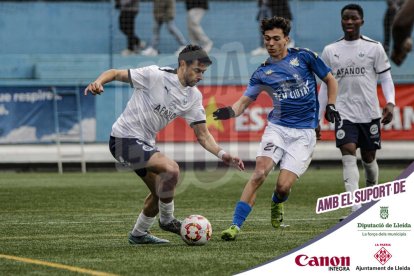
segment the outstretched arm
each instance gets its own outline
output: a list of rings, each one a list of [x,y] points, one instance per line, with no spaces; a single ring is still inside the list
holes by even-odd
[[[214,138],[209,131],[205,123],[201,123],[193,126],[194,132],[200,145],[204,147],[208,151],[222,160],[225,164],[233,166],[240,170],[244,170],[244,164],[242,160],[238,157],[234,157],[228,153],[223,150],[216,142]]]
[[[103,85],[107,83],[115,80],[125,82],[129,82],[128,70],[123,70],[111,69],[104,72],[94,81],[87,86],[84,91],[84,95],[86,96],[89,92],[93,94],[94,95],[100,95],[104,90]]]

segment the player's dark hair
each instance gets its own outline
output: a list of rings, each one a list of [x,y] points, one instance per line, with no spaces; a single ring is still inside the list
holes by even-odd
[[[291,28],[290,20],[282,17],[277,17],[275,16],[271,18],[266,18],[261,21],[261,29],[263,36],[266,30],[267,31],[276,28],[282,29],[284,35],[287,36],[289,35]]]
[[[363,9],[360,5],[356,4],[349,4],[345,6],[341,9],[341,17],[342,17],[344,10],[348,9],[349,10],[356,10],[359,14],[362,20],[364,18],[364,14]]]
[[[193,63],[193,61],[198,60],[200,64],[201,63],[207,65],[213,64],[207,53],[200,46],[196,45],[188,45],[179,53],[178,60],[178,64],[180,64],[180,61],[183,60],[185,61],[187,65],[189,65]]]

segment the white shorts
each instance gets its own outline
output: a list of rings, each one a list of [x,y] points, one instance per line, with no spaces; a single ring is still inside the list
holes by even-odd
[[[316,143],[316,135],[314,129],[296,129],[273,124],[269,122],[265,130],[256,156],[265,156],[273,159],[273,160],[276,165],[280,162],[280,169],[285,169],[294,173],[299,177],[304,173],[309,166]]]

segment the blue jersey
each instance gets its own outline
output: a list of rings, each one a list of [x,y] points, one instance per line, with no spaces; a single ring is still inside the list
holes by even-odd
[[[318,123],[318,119],[319,105],[317,97],[317,84],[314,73],[321,79],[325,78],[331,70],[315,53],[306,49],[292,48],[288,48],[288,55],[281,60],[276,61],[269,57],[253,74],[244,95],[254,100],[262,91],[266,91],[272,99],[273,103],[273,109],[268,115],[268,121],[275,124],[293,128],[301,129],[316,128]]]

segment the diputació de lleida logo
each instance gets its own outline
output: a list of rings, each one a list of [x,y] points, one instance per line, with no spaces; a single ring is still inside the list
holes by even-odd
[[[380,209],[380,217],[383,219],[387,219],[389,216],[388,210],[388,206],[386,207],[381,206]]]

